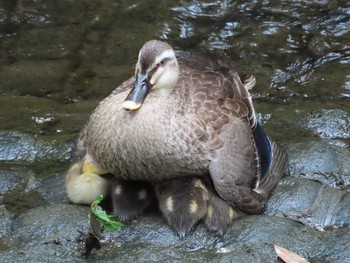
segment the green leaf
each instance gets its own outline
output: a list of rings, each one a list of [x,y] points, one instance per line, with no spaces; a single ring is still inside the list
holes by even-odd
[[[103,199],[103,195],[99,195],[96,200],[96,201],[93,202],[91,206],[91,213],[96,217],[97,221],[101,223],[102,230],[103,229],[107,231],[113,231],[118,228],[124,226],[121,222],[112,220],[113,216],[106,213],[99,204]]]

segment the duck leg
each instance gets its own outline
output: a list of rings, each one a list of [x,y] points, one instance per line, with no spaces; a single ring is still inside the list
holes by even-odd
[[[127,181],[119,178],[114,180],[111,192],[113,208],[113,213],[119,220],[126,221],[130,220],[136,217],[142,213],[156,201],[153,187],[150,182],[144,181]]]
[[[194,225],[206,215],[207,210],[208,192],[206,187],[200,178],[194,177],[183,177],[155,183],[155,187],[156,193],[159,203],[160,210],[170,226],[177,232],[179,236],[184,237],[192,229]]]

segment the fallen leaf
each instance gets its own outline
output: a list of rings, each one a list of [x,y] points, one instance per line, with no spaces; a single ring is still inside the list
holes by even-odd
[[[279,258],[281,259],[286,263],[309,263],[307,260],[300,256],[282,247],[281,247],[274,243],[272,243]]]

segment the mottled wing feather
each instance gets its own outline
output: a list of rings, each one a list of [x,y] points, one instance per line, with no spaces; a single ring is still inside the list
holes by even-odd
[[[256,79],[254,75],[246,74],[247,73],[243,73],[239,74],[240,79],[242,83],[245,87],[245,88],[249,90],[253,88],[254,87],[256,83]]]
[[[248,75],[243,78],[243,84],[237,73],[232,69],[224,71],[218,71],[218,66],[208,63],[211,68],[209,68],[201,74],[197,72],[192,74],[190,70],[184,70],[185,78],[190,80],[192,86],[187,88],[191,91],[186,99],[189,104],[188,111],[202,121],[207,136],[206,145],[211,153],[210,155],[211,161],[209,167],[210,174],[216,190],[220,196],[230,204],[241,208],[252,213],[258,213],[261,209],[261,196],[252,190],[254,184],[260,175],[259,160],[252,132],[252,128],[256,125],[256,120],[252,101],[247,87],[252,87],[255,83],[255,78],[248,77]],[[224,63],[218,61],[219,65]]]
[[[216,61],[214,56],[200,56],[199,61],[206,61],[206,69],[203,68],[203,66],[199,67],[195,62],[199,59],[190,57],[186,60],[180,60],[180,67],[183,68],[182,72],[183,76],[180,76],[180,79],[186,79],[186,85],[190,85],[189,89],[190,91],[185,99],[190,104],[189,108],[197,114],[197,109],[204,111],[206,113],[198,112],[198,116],[203,117],[207,114],[208,110],[212,109],[216,110],[217,114],[221,115],[221,109],[216,108],[226,102],[224,106],[232,109],[230,113],[240,118],[246,118],[253,128],[256,124],[256,119],[253,104],[248,89],[255,85],[255,77],[247,74],[241,75],[243,82],[237,72],[231,68],[229,68],[234,66],[225,58],[219,57]],[[197,66],[196,71],[193,71],[193,67]],[[240,104],[239,106],[234,104]],[[225,114],[225,108],[223,113]]]
[[[236,118],[231,125],[224,129],[222,134],[225,138],[224,146],[218,150],[216,158],[211,161],[209,165],[209,171],[214,184],[215,188],[219,195],[231,205],[239,208],[245,211],[249,210],[250,211],[256,209],[260,211],[259,202],[252,190],[252,184],[255,180],[258,173],[258,167],[256,163],[256,150],[250,127],[248,122]]]

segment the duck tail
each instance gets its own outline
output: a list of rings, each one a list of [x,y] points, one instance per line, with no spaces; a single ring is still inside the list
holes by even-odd
[[[271,144],[272,158],[270,169],[268,171],[265,176],[263,176],[261,180],[254,190],[256,192],[267,198],[275,188],[277,185],[281,177],[283,176],[286,165],[288,160],[288,156],[285,150],[280,147],[277,143],[270,139],[269,139]]]

